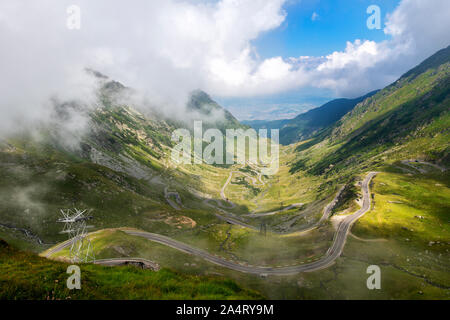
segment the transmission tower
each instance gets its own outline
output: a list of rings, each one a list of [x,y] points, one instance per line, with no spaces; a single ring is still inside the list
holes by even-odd
[[[61,209],[62,218],[58,219],[58,223],[64,223],[63,230],[59,233],[68,234],[70,241],[71,239],[70,256],[70,260],[75,263],[78,262],[86,263],[95,261],[95,257],[92,244],[90,240],[87,236],[87,228],[93,227],[87,225],[87,221],[93,219],[92,216],[87,214],[87,210],[70,209],[64,210]]]

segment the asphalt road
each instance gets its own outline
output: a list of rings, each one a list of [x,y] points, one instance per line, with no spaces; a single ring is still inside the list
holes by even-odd
[[[220,193],[222,199],[231,205],[230,209],[235,207],[237,205],[228,199],[225,194],[225,190],[228,185],[231,181],[233,174],[239,174],[243,175],[251,180],[254,186],[262,186],[266,184],[262,179],[262,173],[258,171],[258,179],[255,178],[243,172],[239,171],[231,171],[227,180],[223,186]],[[304,203],[296,203],[282,209],[270,212],[260,213],[252,213],[244,215],[242,217],[255,218],[274,215],[281,212],[287,211],[291,209],[301,207]],[[253,166],[252,169],[256,170]],[[216,201],[216,203],[220,203]],[[240,224],[242,223],[237,223]]]
[[[279,213],[282,212],[290,210],[294,208],[299,208],[304,205],[302,204],[304,203],[296,203],[294,204],[293,204],[280,210],[272,211],[273,212],[259,213],[252,213],[244,215],[242,215],[243,217],[256,218],[261,217],[274,215]]]
[[[201,249],[196,248],[168,237],[157,234],[140,231],[124,231],[128,234],[145,238],[151,241],[166,245],[183,252],[197,256],[217,265],[241,272],[255,274],[280,275],[286,275],[299,273],[316,271],[330,266],[341,254],[345,245],[346,240],[352,225],[357,220],[370,210],[371,200],[369,186],[371,180],[378,173],[374,172],[370,172],[366,177],[362,183],[363,201],[362,207],[355,213],[344,218],[339,224],[332,245],[323,257],[314,261],[298,265],[275,267],[265,267],[248,265],[237,263],[209,253]]]
[[[442,172],[446,171],[446,168],[443,167],[436,164],[420,160],[416,159],[412,159],[410,160],[402,160],[401,163],[414,169],[420,172],[421,173],[427,173],[427,170],[411,165],[411,163],[417,163],[434,167]]]
[[[180,211],[181,209],[182,203],[181,198],[178,192],[174,191],[168,191],[168,186],[166,186],[164,190],[166,202],[167,201],[175,210]],[[171,196],[175,198],[176,202],[175,204],[170,198]]]
[[[154,242],[159,243],[189,254],[197,256],[217,265],[234,270],[246,273],[255,274],[278,275],[287,275],[320,270],[332,265],[337,258],[341,255],[348,235],[353,224],[357,220],[370,210],[371,204],[369,185],[372,179],[378,172],[370,172],[366,177],[362,183],[363,201],[362,207],[355,213],[342,219],[337,228],[332,245],[323,257],[315,260],[297,265],[274,267],[267,267],[247,265],[225,259],[197,248],[162,235],[141,231],[123,231],[130,235],[142,237]],[[46,257],[63,249],[71,244],[71,239],[48,251]],[[110,262],[114,259],[105,259],[106,264]]]

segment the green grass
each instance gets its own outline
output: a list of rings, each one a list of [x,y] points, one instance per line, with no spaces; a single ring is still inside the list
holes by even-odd
[[[261,294],[242,288],[233,281],[218,276],[204,276],[186,275],[167,269],[163,269],[157,272],[139,269],[135,267],[107,267],[95,265],[81,265],[81,290],[69,290],[66,286],[66,281],[69,276],[66,272],[68,264],[49,260],[39,257],[34,254],[16,250],[0,239],[0,299],[35,299],[39,300],[50,299],[160,299],[262,299]]]
[[[300,143],[297,148],[298,156],[291,165],[291,172],[295,173],[301,171],[311,175],[330,177],[337,179],[344,178],[348,180],[351,176],[368,168],[376,168],[384,164],[410,158],[421,158],[435,160],[447,160],[449,147],[449,131],[450,115],[448,111],[449,99],[449,92],[450,63],[447,62],[416,77],[403,78],[392,85],[382,90],[364,102],[359,104],[334,125],[305,142]]]
[[[399,238],[408,239],[414,243],[420,243],[422,247],[427,246],[430,241],[450,242],[450,226],[448,222],[450,210],[450,191],[448,174],[431,174],[425,175],[419,174],[411,176],[405,174],[391,173],[386,172],[378,175],[375,179],[376,183],[373,188],[374,196],[374,207],[371,213],[361,219],[355,227],[355,234],[366,236],[380,236],[384,238]]]
[[[449,174],[435,173],[411,175],[399,173],[388,167],[389,171],[380,173],[374,178],[371,189],[374,199],[372,210],[356,222],[351,232],[364,240],[358,240],[349,235],[343,253],[333,266],[319,272],[307,273],[286,277],[269,277],[263,280],[253,277],[237,277],[241,282],[265,294],[268,298],[279,299],[411,299],[415,300],[432,299],[450,300],[449,254],[450,248],[449,211]],[[366,286],[367,275],[366,270],[369,265],[378,265],[381,269],[381,290],[368,290]],[[419,219],[415,217],[420,215],[425,219]]]

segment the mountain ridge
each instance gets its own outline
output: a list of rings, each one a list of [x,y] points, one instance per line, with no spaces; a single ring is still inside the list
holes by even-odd
[[[243,121],[243,123],[249,125],[257,130],[262,129],[280,129],[280,144],[287,145],[308,139],[319,131],[333,124],[359,103],[372,96],[379,91],[375,90],[363,96],[352,99],[342,98],[332,100],[326,103],[321,106],[300,114],[296,117],[292,119],[286,119],[269,121],[261,120]]]
[[[396,155],[392,157],[392,161],[399,158],[403,152],[410,157],[429,158],[448,162],[449,142],[449,128],[450,62],[450,47],[447,47],[429,58],[410,71],[405,74],[392,84],[381,90],[371,97],[358,104],[333,125],[327,129],[326,133],[318,133],[309,140],[297,146],[299,154],[310,153],[292,167],[293,171],[305,169],[314,174],[343,170],[349,166],[361,165],[368,161],[383,161],[384,154],[391,154],[396,150]],[[308,158],[312,159],[320,149],[321,159],[316,159],[313,165],[307,166]]]

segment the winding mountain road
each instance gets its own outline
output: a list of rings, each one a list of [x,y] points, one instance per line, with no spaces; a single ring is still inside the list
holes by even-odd
[[[231,208],[233,208],[237,205],[231,201],[227,198],[225,194],[225,190],[228,185],[231,181],[233,176],[233,174],[240,174],[250,179],[251,180],[253,185],[256,186],[263,186],[266,184],[265,183],[262,179],[262,172],[257,170],[257,168],[256,168],[249,163],[247,163],[248,166],[257,172],[258,178],[253,177],[250,175],[242,171],[232,171],[230,172],[227,180],[223,186],[222,187],[220,193],[222,199],[231,205],[230,209]],[[241,167],[244,168],[245,166]]]
[[[255,218],[269,216],[277,214],[281,212],[287,211],[295,208],[299,208],[305,204],[302,203],[296,203],[282,209],[270,212],[262,213],[253,213],[242,215],[242,217]]]
[[[168,202],[170,206],[172,206],[175,210],[180,211],[183,206],[179,193],[175,191],[168,191],[168,186],[166,186],[164,190],[165,196],[166,201]],[[170,198],[171,196],[175,198],[176,202],[176,203],[171,200]]]
[[[265,182],[262,179],[262,172],[258,171],[258,178],[253,177],[241,171],[231,171],[229,175],[227,180],[223,186],[220,193],[222,199],[230,205],[230,209],[234,208],[237,205],[231,201],[227,198],[225,194],[225,190],[228,185],[231,181],[234,174],[239,174],[243,175],[251,180],[254,186],[264,186]],[[304,203],[295,203],[285,208],[278,210],[270,212],[260,213],[255,213],[253,212],[249,214],[243,215],[241,217],[255,218],[269,216],[295,208],[301,207]],[[257,170],[255,167],[249,165],[253,170]],[[216,200],[215,201],[220,207],[221,203]]]
[[[421,173],[427,173],[427,170],[412,165],[412,163],[417,163],[419,164],[431,166],[441,171],[441,172],[445,172],[446,170],[446,168],[433,163],[428,162],[421,160],[415,159],[411,159],[409,160],[402,160],[401,163],[420,172]]]
[[[322,258],[319,258],[309,262],[296,265],[281,267],[268,267],[247,265],[228,260],[181,242],[162,235],[141,231],[124,230],[129,235],[142,237],[154,242],[162,244],[183,252],[203,258],[205,260],[220,266],[245,273],[273,275],[287,275],[320,270],[330,266],[341,254],[352,225],[356,221],[369,211],[371,206],[371,200],[369,186],[372,179],[378,172],[370,172],[366,177],[362,183],[363,201],[362,207],[355,213],[347,216],[340,221],[331,246]],[[61,250],[70,244],[70,240],[48,251],[47,256]],[[109,263],[109,259],[103,260]]]
[[[330,266],[341,254],[345,245],[346,240],[352,225],[356,221],[369,211],[371,206],[371,200],[369,186],[370,182],[377,172],[370,172],[366,177],[362,183],[363,201],[362,207],[355,213],[344,218],[339,224],[332,245],[323,257],[315,261],[308,263],[298,265],[282,267],[265,267],[240,264],[209,253],[203,250],[191,246],[173,239],[157,234],[140,231],[124,231],[128,234],[145,238],[151,241],[166,245],[173,248],[202,258],[215,264],[234,270],[246,273],[256,274],[287,275],[299,273],[316,271]]]

